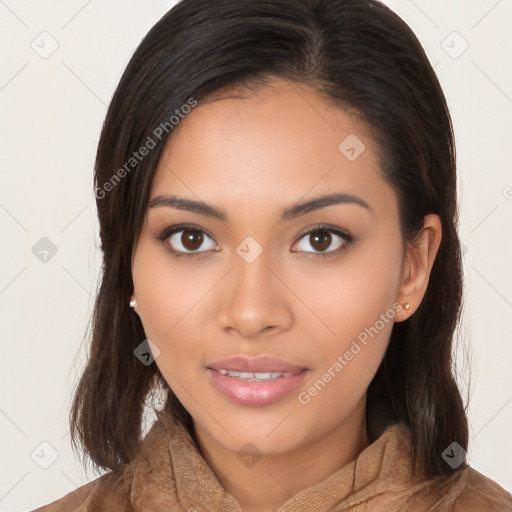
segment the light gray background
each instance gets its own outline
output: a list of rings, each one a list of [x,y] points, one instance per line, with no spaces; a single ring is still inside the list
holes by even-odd
[[[123,70],[142,37],[175,1],[95,0],[44,1],[0,0],[0,70],[1,154],[0,225],[1,229],[0,306],[1,323],[0,470],[0,511],[28,510],[53,500],[96,477],[91,471],[87,475],[71,452],[67,420],[72,389],[85,362],[86,346],[81,342],[92,308],[100,261],[99,245],[92,181],[92,167],[99,132],[109,101]],[[453,115],[457,141],[466,296],[463,327],[460,333],[459,379],[464,392],[469,388],[472,397],[469,413],[471,429],[470,464],[511,491],[512,487],[512,407],[511,336],[512,294],[511,245],[512,177],[510,170],[512,141],[512,77],[510,72],[512,0],[386,0],[387,4],[405,19],[421,40],[441,81]],[[35,245],[46,236],[58,249],[43,262],[32,252]],[[471,382],[464,360],[466,351],[471,357]],[[51,56],[46,55],[58,43],[58,47]]]

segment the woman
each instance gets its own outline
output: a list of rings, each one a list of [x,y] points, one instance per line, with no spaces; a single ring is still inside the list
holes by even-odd
[[[71,418],[72,437],[98,469],[112,470],[39,511],[149,510],[228,511],[499,511],[512,510],[512,495],[467,464],[468,429],[464,406],[451,367],[452,341],[461,306],[462,275],[457,223],[455,153],[450,116],[439,83],[416,37],[401,19],[376,0],[272,0],[267,2],[220,0],[183,0],[167,13],[147,35],[129,62],[107,113],[97,153],[95,183],[104,266],[95,309],[90,358],[75,395]],[[166,399],[148,435],[141,441],[145,404],[160,388]]]

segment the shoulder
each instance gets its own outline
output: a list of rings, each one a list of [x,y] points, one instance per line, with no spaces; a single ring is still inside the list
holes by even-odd
[[[115,471],[110,471],[90,482],[78,488],[55,501],[34,510],[33,512],[85,512],[103,510],[113,510],[121,512],[130,511],[129,497],[131,486],[131,468],[127,466],[121,470]]]
[[[459,496],[455,503],[454,512],[512,512],[512,495],[502,487],[498,483],[482,474],[471,467],[467,467],[465,471],[465,484],[461,491]]]

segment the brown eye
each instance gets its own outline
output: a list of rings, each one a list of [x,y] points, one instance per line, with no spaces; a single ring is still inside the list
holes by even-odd
[[[201,253],[216,249],[216,244],[203,230],[199,229],[182,227],[181,229],[175,228],[174,227],[171,233],[161,235],[160,239],[169,247],[172,252],[178,255],[192,255]]]
[[[187,230],[182,232],[181,240],[180,240],[185,249],[192,251],[196,250],[200,247],[203,242],[203,235],[199,231]]]
[[[303,252],[321,256],[330,255],[342,250],[351,243],[352,238],[349,234],[334,228],[323,227],[314,229],[304,234],[297,243],[298,252]]]
[[[326,231],[318,231],[313,232],[308,236],[310,236],[311,246],[316,250],[321,251],[325,251],[329,246],[331,242],[331,234]]]

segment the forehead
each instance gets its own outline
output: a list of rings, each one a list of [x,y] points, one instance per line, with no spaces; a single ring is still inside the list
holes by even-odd
[[[217,93],[202,101],[174,128],[163,152],[153,180],[151,197],[161,194],[176,193],[195,199],[202,198],[218,204],[229,203],[231,198],[243,198],[262,205],[277,201],[282,204],[285,197],[297,200],[304,196],[336,191],[369,195],[379,194],[379,188],[387,186],[380,176],[377,147],[368,135],[363,123],[308,87],[283,81],[278,81],[254,91],[233,90]],[[347,145],[355,148],[357,158],[347,158]]]

